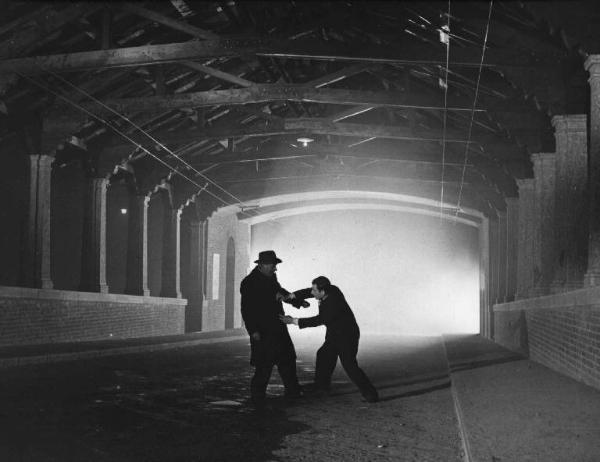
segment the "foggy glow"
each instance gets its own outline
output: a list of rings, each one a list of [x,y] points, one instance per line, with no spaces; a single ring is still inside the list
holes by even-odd
[[[278,219],[275,226],[272,222],[259,223],[252,226],[251,256],[256,256],[260,250],[273,249],[284,262],[278,266],[278,278],[283,287],[292,290],[307,287],[315,276],[325,275],[341,288],[354,312],[362,332],[401,334],[439,335],[443,333],[477,333],[479,328],[479,285],[477,229],[471,226],[441,222],[437,218],[387,211],[344,210],[297,215]],[[286,312],[295,316],[311,316],[317,313],[317,303],[311,298],[311,308],[299,311],[286,305]],[[299,333],[297,329],[289,328],[293,336],[323,335],[322,329],[306,329]]]

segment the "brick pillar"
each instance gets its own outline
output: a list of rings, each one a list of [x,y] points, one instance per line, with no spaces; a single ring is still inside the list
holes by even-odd
[[[125,292],[127,294],[149,296],[150,294],[148,286],[148,258],[147,251],[148,229],[147,222],[148,212],[149,196],[130,193],[129,199],[128,230],[127,267],[127,278]]]
[[[171,207],[169,201],[165,201],[163,224],[163,242],[162,265],[162,280],[160,296],[164,297],[181,298],[180,279],[180,233],[181,209]]]
[[[479,276],[480,298],[480,334],[489,338],[489,319],[490,307],[489,303],[490,267],[490,261],[489,257],[490,253],[489,234],[489,220],[484,218],[479,227]]]
[[[498,231],[497,235],[498,239],[498,254],[497,263],[498,267],[497,278],[497,287],[498,287],[495,304],[504,303],[506,296],[506,280],[507,258],[507,216],[506,211],[498,211]]]
[[[205,293],[204,283],[205,279],[206,263],[205,238],[206,238],[206,220],[192,220],[190,223],[190,260],[188,306],[190,312],[188,330],[194,331],[198,331],[202,330],[202,309]]]
[[[23,286],[36,288],[53,289],[53,284],[51,278],[51,235],[50,231],[51,183],[51,167],[54,157],[47,155],[29,155],[29,193],[27,214],[26,231],[24,236],[20,279]]]
[[[590,96],[590,104],[589,143],[588,155],[589,175],[589,232],[587,269],[584,279],[584,286],[594,286],[600,284],[600,55],[590,55],[585,62],[585,68],[589,72]]]
[[[507,207],[506,218],[507,246],[506,273],[506,291],[505,302],[515,301],[517,289],[517,256],[519,225],[519,198],[506,198]]]
[[[534,238],[535,223],[534,202],[534,179],[522,179],[516,181],[519,189],[519,201],[517,255],[517,299],[528,298],[530,290],[533,286]]]
[[[555,275],[552,284],[552,292],[559,292],[578,289],[582,287],[584,274],[586,269],[588,226],[587,181],[587,116],[582,114],[553,116],[552,123],[555,129],[556,147],[556,193],[555,208],[556,236]]]
[[[84,208],[84,217],[82,241],[82,260],[80,290],[93,292],[108,293],[109,289],[106,280],[106,197],[108,182],[107,178],[88,178]]]
[[[534,171],[534,206],[536,215],[534,241],[534,286],[530,292],[530,296],[541,296],[549,293],[553,277],[553,267],[555,260],[554,228],[555,224],[554,216],[555,194],[555,177],[556,155],[552,153],[539,153],[531,155]]]
[[[488,330],[484,335],[488,338],[493,338],[493,307],[496,302],[498,294],[498,217],[490,217],[489,222],[489,230],[488,234],[489,238],[489,282],[488,305],[488,311],[487,315],[488,321]]]

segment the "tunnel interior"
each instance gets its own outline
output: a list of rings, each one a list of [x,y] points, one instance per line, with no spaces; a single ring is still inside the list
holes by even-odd
[[[265,249],[274,249],[283,261],[278,267],[278,278],[284,288],[294,290],[310,286],[312,279],[319,275],[325,275],[343,291],[363,332],[389,334],[438,335],[448,333],[477,333],[479,329],[479,280],[478,231],[475,227],[430,216],[395,211],[350,209],[292,215],[254,224],[251,229],[251,256]],[[302,312],[299,316],[314,316],[318,310],[316,301],[312,298],[311,307]]]

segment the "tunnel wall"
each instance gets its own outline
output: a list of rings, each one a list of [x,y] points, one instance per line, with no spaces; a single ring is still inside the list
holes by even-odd
[[[0,346],[130,338],[182,334],[184,330],[185,306],[188,300],[182,299],[164,298],[39,289],[0,286]]]
[[[239,221],[235,211],[228,210],[224,212],[217,212],[208,218],[207,243],[207,250],[206,299],[203,309],[203,320],[202,331],[208,331],[221,330],[225,329],[225,307],[227,259],[227,245],[229,238],[232,238],[235,246],[235,268],[233,284],[233,328],[241,328],[242,322],[240,308],[240,296],[239,287],[242,280],[248,272],[250,259],[250,225]]]
[[[600,287],[593,287],[559,294],[521,300],[494,306],[494,314],[496,334],[494,340],[498,343],[512,350],[527,354],[530,359],[584,383],[600,389]]]

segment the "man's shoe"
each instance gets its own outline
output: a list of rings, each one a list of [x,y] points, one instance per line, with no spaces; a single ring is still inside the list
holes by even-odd
[[[379,398],[377,392],[373,392],[375,393],[370,393],[363,395],[364,400],[369,403],[375,403],[379,401]]]
[[[284,397],[291,400],[298,399],[302,398],[304,396],[303,392],[301,388],[300,388],[288,391],[286,390],[284,393]]]
[[[315,383],[310,383],[303,386],[303,388],[304,392],[308,394],[326,394],[330,392],[330,387],[326,386],[319,385]]]

